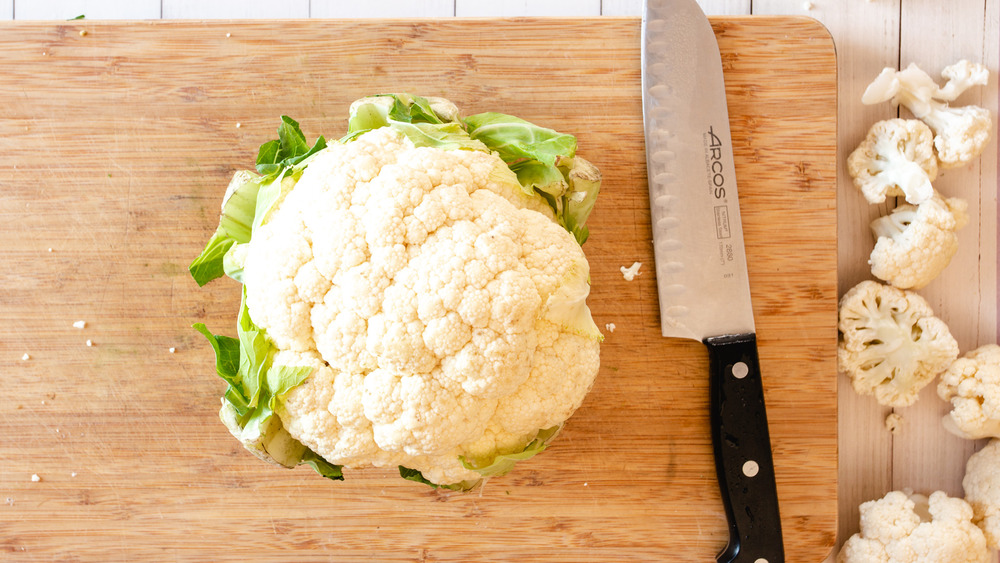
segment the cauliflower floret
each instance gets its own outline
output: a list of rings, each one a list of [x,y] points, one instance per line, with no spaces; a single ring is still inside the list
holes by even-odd
[[[904,204],[894,209],[889,215],[878,218],[871,223],[871,229],[877,240],[869,258],[872,275],[901,289],[920,289],[935,279],[948,265],[958,249],[958,238],[956,232],[968,223],[967,202],[959,198],[944,199],[936,192],[932,198],[916,206]]]
[[[898,407],[911,405],[916,401],[920,390],[932,381],[934,377],[949,366],[958,356],[958,346],[945,323],[936,318],[928,302],[915,293],[867,280],[850,289],[841,299],[839,315],[839,327],[841,338],[838,348],[838,367],[850,377],[855,391],[864,395],[874,395],[879,404]]]
[[[991,561],[983,532],[972,522],[973,508],[961,498],[952,498],[942,491],[933,492],[929,498],[906,491],[891,491],[881,499],[865,502],[860,507],[860,532],[850,537],[843,546],[838,556],[838,563],[985,563]]]
[[[988,82],[989,72],[985,66],[962,60],[943,69],[942,76],[948,82],[940,88],[928,74],[912,63],[900,72],[887,67],[868,87],[862,97],[862,102],[869,105],[890,100],[895,104],[905,106],[915,117],[925,122],[935,133],[934,143],[940,168],[953,168],[966,165],[981,154],[990,140],[992,125],[991,115],[988,110],[972,105],[954,108],[947,105],[973,85],[984,85]]]
[[[918,205],[932,197],[934,192],[931,182],[937,177],[938,167],[933,144],[933,133],[924,123],[918,120],[891,119],[875,123],[869,130],[864,140],[848,157],[848,169],[854,184],[871,204],[883,203],[887,196],[905,196],[907,202]]]
[[[974,514],[973,521],[982,529],[989,547],[993,549],[1000,549],[1000,440],[993,439],[981,450],[970,457],[966,465],[966,472],[962,482],[966,501],[971,505]]]
[[[941,376],[937,391],[941,398],[952,403],[952,411],[943,418],[943,424],[950,431],[959,436],[967,439],[1000,438],[1000,345],[988,344],[970,352],[953,362]]]
[[[598,372],[600,334],[584,301],[589,291],[589,266],[576,238],[555,221],[545,200],[525,194],[514,175],[496,155],[487,152],[416,147],[404,136],[387,127],[365,133],[349,143],[335,143],[315,156],[293,189],[251,239],[244,269],[247,307],[253,319],[282,350],[316,354],[321,364],[308,380],[291,390],[277,412],[290,435],[330,462],[347,467],[400,465],[419,472],[432,483],[448,484],[478,479],[481,475],[464,467],[459,458],[487,461],[491,455],[521,451],[541,430],[561,425],[581,403]]]

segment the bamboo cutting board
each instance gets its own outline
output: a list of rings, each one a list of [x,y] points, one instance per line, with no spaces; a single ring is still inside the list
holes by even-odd
[[[0,40],[0,367],[4,389],[0,415],[0,558],[13,560],[534,561],[710,561],[726,542],[726,525],[715,481],[707,417],[707,356],[701,344],[660,338],[651,246],[639,89],[639,20],[634,18],[415,21],[120,22],[3,23]],[[601,372],[591,394],[550,450],[470,494],[437,491],[398,478],[394,470],[350,471],[342,484],[318,478],[307,467],[288,472],[262,463],[238,446],[215,416],[224,383],[214,375],[212,352],[190,323],[234,331],[239,287],[224,280],[199,290],[185,270],[215,228],[220,200],[232,171],[252,166],[258,145],[273,137],[280,113],[298,118],[309,138],[341,136],[352,99],[387,90],[449,97],[467,112],[502,111],[578,136],[581,154],[602,168],[605,181],[585,249],[592,263],[592,314],[605,332]],[[723,53],[759,342],[789,562],[822,561],[834,544],[836,524],[836,79],[833,43],[821,25],[804,18],[713,19]],[[620,267],[643,263],[635,281],[624,281]]]

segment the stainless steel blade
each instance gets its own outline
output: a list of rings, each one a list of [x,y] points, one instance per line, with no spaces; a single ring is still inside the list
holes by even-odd
[[[646,152],[662,335],[700,340],[713,335],[752,333],[754,329],[737,187],[720,52],[710,23],[694,1],[648,1],[642,31],[642,99],[646,133]]]

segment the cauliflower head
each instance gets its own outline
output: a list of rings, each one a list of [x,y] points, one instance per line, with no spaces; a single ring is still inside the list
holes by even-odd
[[[986,563],[992,560],[983,533],[972,521],[973,509],[964,499],[950,497],[940,490],[927,497],[907,491],[891,491],[881,499],[865,502],[860,507],[860,532],[853,535],[844,543],[837,559],[838,563]]]
[[[398,466],[401,477],[437,486],[467,489],[484,477],[503,474],[516,463],[541,451],[584,400],[598,372],[601,335],[588,309],[589,266],[581,245],[588,233],[584,224],[601,182],[596,167],[575,156],[575,139],[502,114],[480,115],[461,120],[450,101],[398,95],[362,99],[352,105],[348,136],[308,151],[297,125],[285,133],[294,139],[260,151],[266,164],[260,177],[237,176],[227,199],[256,200],[244,218],[249,236],[225,223],[232,245],[224,250],[221,270],[243,284],[238,373],[225,374],[221,366],[225,339],[203,331],[216,348],[219,374],[231,383],[222,417],[232,432],[258,456],[290,467],[303,462],[342,479],[341,467]],[[198,271],[210,268],[207,257]]]
[[[856,392],[863,395],[873,395],[880,404],[894,407],[909,406],[917,400],[919,392],[958,357],[958,345],[945,323],[936,317],[927,301],[915,293],[867,280],[853,287],[841,298],[839,314],[840,341],[838,347],[838,368],[848,375]]]
[[[958,249],[958,237],[956,232],[968,223],[967,202],[959,198],[944,198],[935,192],[931,198],[918,205],[903,204],[892,210],[889,215],[878,218],[871,223],[871,229],[876,241],[869,258],[872,275],[901,289],[919,289],[929,284],[948,266]]]
[[[945,427],[954,434],[967,439],[1000,438],[1000,345],[988,344],[969,352],[951,364],[941,375],[937,390],[941,399],[951,402],[953,410],[942,419]]]
[[[459,459],[488,460],[492,454],[520,451],[543,429],[561,424],[580,405],[599,368],[599,333],[594,323],[570,324],[560,315],[569,295],[575,306],[584,309],[589,268],[582,250],[571,234],[555,222],[546,203],[526,195],[499,157],[482,151],[450,151],[413,145],[408,138],[389,128],[380,128],[318,153],[295,187],[251,240],[244,273],[249,313],[281,350],[300,353],[299,358],[280,361],[296,366],[308,360],[319,372],[289,393],[280,415],[291,435],[331,462],[347,466],[404,465],[440,485],[478,478]]]
[[[989,72],[984,65],[961,60],[956,63],[944,68],[941,74],[947,81],[944,86],[939,86],[928,74],[913,63],[901,71],[888,67],[868,86],[862,97],[862,103],[873,104],[890,100],[895,104],[904,106],[918,119],[923,120],[934,133],[934,145],[940,168],[953,168],[966,165],[981,154],[991,139],[992,119],[989,110],[976,106],[952,107],[948,104],[972,86],[988,84]]]
[[[891,119],[877,122],[870,128],[864,140],[848,157],[848,170],[854,184],[862,193],[868,202],[874,204],[883,203],[887,196],[904,196],[909,204],[920,204],[933,196],[934,191],[931,183],[937,176],[938,170],[937,159],[934,153],[933,132],[920,120]]]
[[[1000,549],[1000,440],[992,439],[985,447],[971,456],[967,462],[965,475],[962,482],[966,500],[973,509],[973,521],[982,529],[990,549]]]

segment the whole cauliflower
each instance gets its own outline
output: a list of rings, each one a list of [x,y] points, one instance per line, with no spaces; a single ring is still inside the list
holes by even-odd
[[[958,249],[958,237],[956,231],[968,224],[967,202],[959,198],[944,198],[935,192],[932,197],[918,205],[903,204],[892,210],[890,214],[874,220],[870,226],[876,242],[869,258],[872,275],[901,289],[920,289],[929,284],[948,266]]]
[[[933,492],[929,498],[909,491],[891,491],[881,499],[865,502],[860,507],[860,532],[851,536],[843,545],[837,559],[838,563],[986,563],[992,561],[983,532],[972,522],[973,509],[964,499],[950,497],[942,491]]]
[[[937,390],[939,396],[952,404],[952,411],[943,418],[943,424],[950,432],[967,439],[1000,438],[1000,345],[988,344],[970,352],[955,361],[941,375]]]
[[[971,86],[988,84],[989,70],[983,65],[962,60],[943,69],[941,75],[948,81],[941,87],[924,71],[912,63],[905,69],[897,71],[893,68],[886,68],[867,88],[862,97],[862,103],[873,104],[890,100],[895,104],[904,106],[917,118],[923,120],[934,133],[934,144],[940,168],[953,168],[966,165],[982,153],[991,138],[992,119],[989,111],[979,106],[950,107],[948,103],[955,100]]]
[[[993,439],[981,450],[973,454],[967,462],[965,475],[962,482],[966,500],[973,509],[973,521],[982,529],[989,547],[993,549],[1000,549],[1000,440]]]
[[[927,301],[915,293],[867,280],[853,287],[840,299],[839,326],[841,337],[838,347],[838,368],[850,377],[854,390],[860,394],[871,395],[882,405],[898,407],[911,405],[917,400],[919,392],[956,359],[959,351],[957,343],[944,322],[937,318]]]
[[[933,132],[920,120],[891,119],[877,122],[870,128],[864,140],[848,157],[848,170],[854,184],[862,193],[868,202],[874,204],[883,203],[887,196],[904,196],[909,204],[919,204],[931,198],[934,192],[931,182],[937,177],[938,167],[933,144]]]
[[[593,203],[600,177],[595,167],[573,155],[576,140],[504,115],[474,116],[464,126],[446,101],[398,95],[368,99],[353,104],[349,136],[309,155],[292,185],[259,188],[251,238],[226,251],[225,272],[243,281],[245,315],[271,344],[270,368],[301,369],[307,376],[283,387],[272,408],[287,435],[309,455],[335,467],[398,466],[402,477],[438,486],[467,489],[485,476],[504,474],[517,461],[540,452],[583,401],[598,372],[601,335],[585,302],[589,292],[589,265],[580,245],[589,208],[562,204],[561,197]],[[547,154],[533,162],[529,190],[518,177],[526,158],[508,163],[491,136],[527,132],[570,147],[546,164]],[[245,427],[234,433],[247,443]]]

